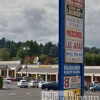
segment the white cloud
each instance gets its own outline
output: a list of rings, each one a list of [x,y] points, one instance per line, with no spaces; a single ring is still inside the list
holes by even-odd
[[[44,43],[48,41],[53,41],[51,42],[57,43],[58,41],[58,0],[53,1],[49,0],[0,0],[0,33],[0,37],[6,37],[8,39],[13,40],[17,42],[19,41],[34,40],[38,40],[36,41],[40,42]]]
[[[60,0],[0,0],[0,38],[5,37],[8,39],[16,41],[16,42],[21,41],[32,40],[36,40],[39,42],[46,43],[44,42],[51,41],[57,44],[58,40],[58,1]],[[93,46],[100,47],[99,45],[100,39],[99,40],[100,34],[100,27],[99,29],[100,23],[99,17],[100,13],[100,1],[98,0],[86,0],[86,23],[85,44],[88,45]]]
[[[86,45],[94,46],[99,47],[100,47],[99,42],[100,44],[100,19],[99,21],[100,17],[100,1],[98,0],[86,0],[86,27],[85,25],[86,31],[85,35]]]

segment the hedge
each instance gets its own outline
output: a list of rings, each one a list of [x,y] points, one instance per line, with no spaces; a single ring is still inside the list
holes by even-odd
[[[0,76],[0,88],[3,88],[3,78],[4,77]]]

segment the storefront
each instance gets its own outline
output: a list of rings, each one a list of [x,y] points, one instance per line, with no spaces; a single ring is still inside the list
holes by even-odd
[[[0,75],[4,77],[5,78],[9,77],[14,78],[16,77],[16,73],[21,66],[20,65],[20,61],[1,61],[0,64]]]

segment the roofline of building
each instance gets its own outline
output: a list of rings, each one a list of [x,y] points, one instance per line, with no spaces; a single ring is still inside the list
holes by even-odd
[[[21,61],[19,60],[17,61],[0,61],[0,64],[21,64]]]

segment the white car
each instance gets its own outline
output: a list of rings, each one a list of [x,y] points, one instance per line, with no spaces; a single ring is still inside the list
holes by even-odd
[[[38,88],[38,82],[36,81],[30,81],[28,84],[28,86],[29,88],[36,87]]]
[[[28,85],[28,82],[25,80],[19,80],[21,81],[17,83],[17,86],[20,87],[26,87],[27,89]]]
[[[44,81],[40,81],[38,84],[38,87],[41,88],[43,84],[44,83],[46,83]]]
[[[3,83],[6,83],[11,84],[13,82],[11,80],[7,80],[5,77],[3,80]]]

